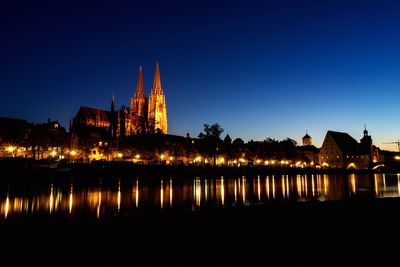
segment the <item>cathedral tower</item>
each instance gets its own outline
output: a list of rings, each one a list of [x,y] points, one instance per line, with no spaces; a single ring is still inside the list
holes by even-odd
[[[167,120],[166,101],[164,93],[161,84],[160,73],[159,68],[159,64],[157,61],[156,67],[153,86],[148,102],[148,119],[150,124],[154,125],[154,130],[159,129],[162,133],[167,134]]]
[[[140,117],[147,117],[147,100],[145,96],[143,81],[142,70],[142,66],[140,66],[139,71],[136,89],[134,97],[132,98],[131,99],[130,113],[136,115]]]

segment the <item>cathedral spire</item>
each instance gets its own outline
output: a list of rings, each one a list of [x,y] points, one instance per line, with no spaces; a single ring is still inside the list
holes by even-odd
[[[137,83],[135,95],[135,97],[145,97],[144,89],[143,78],[142,71],[142,67],[140,64],[138,78]]]
[[[163,91],[161,86],[161,82],[159,66],[159,62],[157,60],[156,64],[156,68],[154,77],[154,81],[152,90],[151,94],[158,95],[163,95]]]
[[[111,112],[114,112],[115,110],[115,102],[114,89],[113,91],[112,97],[111,108]]]

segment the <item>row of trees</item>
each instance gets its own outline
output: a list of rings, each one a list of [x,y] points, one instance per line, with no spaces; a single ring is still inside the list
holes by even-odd
[[[202,154],[212,158],[215,166],[216,162],[216,158],[220,155],[224,155],[228,158],[233,159],[238,159],[243,156],[248,159],[253,159],[257,157],[261,158],[280,159],[293,159],[306,160],[303,156],[296,151],[297,143],[294,139],[287,138],[281,141],[270,138],[266,138],[263,142],[257,142],[251,141],[246,144],[242,139],[238,138],[232,141],[231,137],[227,134],[223,140],[222,140],[221,136],[224,130],[218,123],[211,124],[213,125],[204,124],[204,130],[198,136],[200,140],[200,144],[199,149]]]
[[[7,123],[5,123],[5,130],[1,132],[2,136],[0,139],[2,148],[7,147],[24,148],[24,155],[36,159],[42,158],[44,153],[50,149],[55,148],[67,148],[68,142],[68,136],[66,130],[56,121],[52,121],[49,119],[47,123],[37,124],[30,124],[25,121],[19,122],[19,127],[17,127],[11,123],[15,120],[9,119]],[[13,135],[11,136],[6,134],[6,130],[12,131]],[[11,128],[15,128],[13,132]]]

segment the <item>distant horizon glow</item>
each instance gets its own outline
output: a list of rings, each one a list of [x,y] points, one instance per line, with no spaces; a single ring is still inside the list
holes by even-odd
[[[139,66],[142,65],[146,96],[150,94],[156,61],[160,61],[161,81],[166,96],[169,133],[184,136],[188,133],[195,138],[203,129],[203,124],[219,123],[224,129],[223,138],[227,133],[234,139],[262,141],[269,137],[279,140],[289,137],[300,143],[307,130],[313,139],[313,144],[320,147],[328,130],[346,132],[359,141],[362,137],[365,123],[375,145],[383,149],[398,151],[397,144],[383,144],[400,140],[399,114],[400,80],[400,16],[400,3],[393,1],[240,1],[196,1],[174,1],[134,1],[114,3],[101,2],[97,3],[64,1],[32,3],[18,3],[10,0],[0,4],[0,18],[2,30],[0,46],[2,62],[0,66],[0,85],[3,102],[0,106],[0,116],[25,119],[30,122],[41,123],[48,119],[57,120],[68,129],[69,121],[77,112],[80,105],[109,110],[113,91],[115,91],[116,106],[128,105],[134,94]]]

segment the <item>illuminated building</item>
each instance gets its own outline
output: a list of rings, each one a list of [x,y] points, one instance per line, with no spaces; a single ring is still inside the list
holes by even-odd
[[[332,168],[346,168],[348,169],[352,168],[357,169],[368,169],[371,159],[371,152],[363,150],[363,141],[360,145],[353,137],[346,133],[332,131],[328,131],[323,142],[319,155],[319,162],[323,167]],[[368,133],[365,129],[364,134],[365,139]],[[371,144],[372,146],[372,139]]]
[[[160,130],[163,134],[167,133],[167,124],[166,103],[165,96],[162,89],[160,76],[159,65],[157,61],[156,68],[153,86],[148,102],[148,119],[154,130]]]
[[[302,146],[297,147],[297,151],[301,153],[304,157],[308,159],[310,165],[318,164],[319,160],[319,149],[313,145],[312,144],[312,139],[310,135],[306,132],[306,134],[302,139]]]
[[[130,136],[138,134],[153,133],[160,133],[167,134],[167,120],[166,99],[161,84],[159,65],[157,61],[153,86],[149,98],[145,97],[142,68],[140,65],[138,76],[137,84],[134,96],[130,99],[130,107],[123,106],[118,110],[115,109],[115,102],[114,93],[112,96],[111,107],[110,111],[82,106],[74,118],[70,127],[71,137],[71,147],[83,144],[86,140],[88,144],[109,141],[119,137]]]

